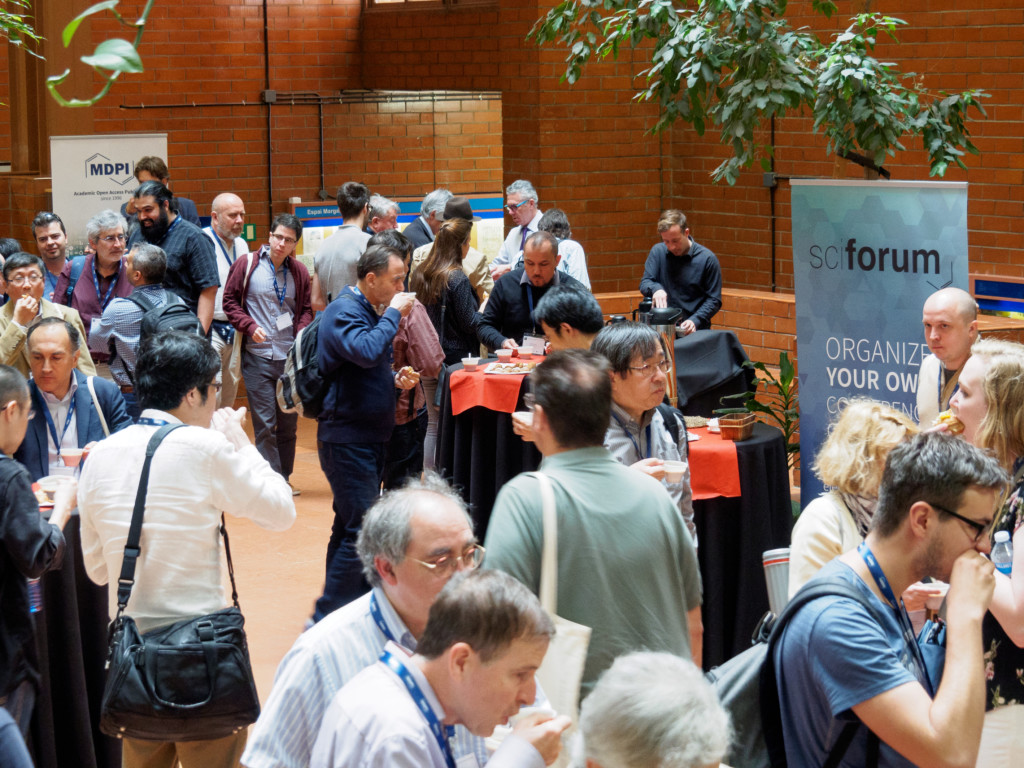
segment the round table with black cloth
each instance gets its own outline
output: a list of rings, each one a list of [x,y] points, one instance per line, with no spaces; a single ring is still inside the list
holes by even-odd
[[[750,439],[736,443],[741,490],[740,498],[720,497],[693,502],[699,542],[699,560],[703,583],[704,665],[708,670],[749,647],[751,634],[769,606],[761,556],[763,551],[789,545],[792,520],[786,452],[781,431],[758,422]],[[532,443],[525,443],[513,432],[511,415],[475,406],[453,417],[449,387],[443,382],[436,458],[438,471],[451,481],[469,505],[479,539],[483,541],[496,494],[503,484],[521,472],[536,470],[542,456]],[[519,405],[527,388],[524,378]]]
[[[100,703],[106,676],[108,620],[108,596],[106,587],[95,585],[86,575],[82,561],[80,518],[74,513],[64,528],[66,547],[62,568],[45,574],[41,580],[43,609],[35,615],[37,652],[41,677],[30,738],[36,768],[121,768],[121,746],[118,740],[102,735],[98,728]]]

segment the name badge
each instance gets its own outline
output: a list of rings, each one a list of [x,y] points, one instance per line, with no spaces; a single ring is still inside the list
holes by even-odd
[[[290,313],[284,313],[277,317],[276,325],[278,330],[284,330],[292,326],[292,317]]]

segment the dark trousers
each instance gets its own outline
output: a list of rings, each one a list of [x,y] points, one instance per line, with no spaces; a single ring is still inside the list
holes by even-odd
[[[254,431],[254,442],[261,455],[266,459],[273,469],[287,479],[292,473],[294,466],[298,414],[281,412],[276,399],[276,384],[284,370],[285,360],[269,360],[244,351],[242,358],[241,369],[246,388],[248,403]]]
[[[387,445],[383,479],[383,489],[388,490],[400,487],[410,478],[418,478],[422,473],[424,462],[424,444],[428,423],[428,414],[425,407],[413,420],[405,424],[395,426],[391,439]]]
[[[330,484],[333,496],[334,521],[327,551],[324,593],[317,601],[313,619],[318,621],[337,608],[348,603],[370,590],[362,572],[362,566],[355,549],[356,540],[365,512],[379,497],[387,443],[327,443],[318,441],[318,451],[321,467]]]

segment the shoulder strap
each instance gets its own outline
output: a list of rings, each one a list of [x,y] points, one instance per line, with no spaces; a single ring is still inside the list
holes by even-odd
[[[682,432],[685,438],[687,433],[684,419],[682,414],[674,407],[666,403],[661,403],[656,406],[657,411],[661,414],[666,427],[676,445],[678,445],[680,438],[680,423],[682,426]],[[688,460],[689,452],[688,438],[685,443],[685,453],[684,458]]]
[[[92,400],[96,412],[105,436],[109,436],[110,433],[108,425],[97,398],[94,383],[95,376],[87,376],[87,384]]]
[[[155,306],[149,298],[142,294],[134,290],[127,298],[134,303],[145,313],[154,309],[155,309]]]
[[[558,549],[557,536],[557,518],[552,479],[542,471],[529,473],[539,481],[542,501],[543,529],[543,544],[539,596],[543,608],[552,616],[557,615],[557,594],[558,570],[557,553]]]
[[[84,270],[85,261],[85,257],[72,259],[68,286],[65,295],[65,304],[69,307],[73,292]]]

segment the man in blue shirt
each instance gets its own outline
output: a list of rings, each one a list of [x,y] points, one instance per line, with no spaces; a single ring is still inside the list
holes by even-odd
[[[896,447],[888,456],[872,527],[861,548],[844,554],[823,568],[820,576],[836,576],[858,588],[884,620],[880,625],[866,606],[845,597],[822,597],[805,606],[784,629],[774,655],[787,761],[794,768],[823,765],[847,722],[862,722],[840,763],[845,766],[866,766],[869,732],[881,742],[877,761],[880,767],[922,765],[975,765],[986,707],[981,624],[994,591],[993,565],[985,558],[996,505],[1008,478],[996,460],[962,440],[940,433],[923,433]],[[948,582],[945,666],[942,670],[930,667],[918,649],[903,603],[896,596],[927,575]]]
[[[358,260],[356,286],[347,286],[322,314],[318,334],[318,356],[321,373],[331,381],[319,418],[317,437],[320,464],[332,488],[335,518],[327,551],[327,569],[324,591],[315,608],[315,621],[368,591],[354,546],[364,513],[379,495],[386,448],[395,424],[395,388],[410,389],[418,383],[418,375],[410,371],[392,371],[393,343],[400,320],[412,310],[415,294],[403,292],[405,273],[404,253],[382,246],[369,247]]]

